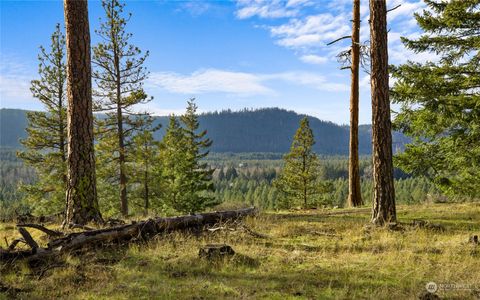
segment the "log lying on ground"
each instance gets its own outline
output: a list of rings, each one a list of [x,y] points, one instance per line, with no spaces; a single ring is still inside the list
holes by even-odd
[[[237,210],[207,213],[185,216],[160,218],[156,218],[130,224],[112,227],[103,229],[72,233],[60,238],[51,240],[46,248],[35,247],[35,244],[31,243],[32,251],[7,251],[0,249],[0,260],[8,260],[24,258],[41,259],[48,256],[71,251],[89,246],[96,246],[106,244],[113,242],[127,242],[135,240],[147,240],[158,234],[178,230],[201,228],[207,225],[213,225],[228,220],[240,218],[255,214],[256,210],[252,207]],[[24,235],[26,230],[22,227],[20,228]]]

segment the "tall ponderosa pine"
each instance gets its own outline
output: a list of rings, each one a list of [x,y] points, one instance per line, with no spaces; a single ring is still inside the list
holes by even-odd
[[[363,204],[360,183],[359,161],[358,138],[359,100],[359,78],[360,56],[360,0],[353,0],[352,38],[351,55],[351,84],[350,107],[350,128],[349,151],[349,185],[348,204],[355,207]]]
[[[386,222],[396,222],[396,215],[392,151],[392,140],[389,93],[388,54],[387,31],[387,13],[385,0],[370,0],[370,33],[371,39],[370,43],[371,77],[372,111],[372,141],[373,149],[372,153],[373,159],[373,202],[372,223],[382,225]]]
[[[38,182],[32,185],[24,186],[28,199],[36,210],[42,213],[61,212],[65,206],[65,196],[67,176],[66,171],[67,147],[67,121],[65,48],[65,38],[58,23],[55,30],[51,37],[51,46],[48,52],[44,47],[40,47],[39,62],[39,79],[31,82],[31,89],[33,96],[43,103],[45,112],[28,112],[27,116],[29,124],[27,128],[28,137],[21,142],[27,150],[18,152],[18,156],[35,168],[38,178]]]
[[[280,191],[283,196],[282,203],[283,208],[288,208],[294,205],[301,205],[305,208],[318,204],[322,196],[326,191],[326,186],[320,180],[320,163],[317,155],[313,152],[312,147],[315,143],[313,133],[309,125],[308,117],[304,117],[300,122],[300,126],[296,132],[291,147],[290,152],[284,156],[284,160],[285,164],[279,176],[274,182],[275,187]]]
[[[392,98],[401,105],[401,109],[395,120],[395,125],[407,135],[413,137],[412,143],[407,146],[405,152],[396,157],[396,162],[404,171],[425,175],[433,180],[440,189],[449,194],[476,197],[480,194],[480,24],[480,0],[433,1],[426,1],[429,9],[415,15],[418,24],[426,33],[416,40],[402,38],[406,47],[418,53],[424,52],[436,54],[439,60],[434,62],[418,63],[411,62],[392,68],[393,77],[397,79],[392,90]]]
[[[90,37],[88,14],[87,0],[64,0],[64,9],[66,29],[67,67],[67,96],[68,100],[67,119],[67,130],[68,144],[67,167],[66,214],[64,224],[84,224],[90,221],[103,222],[102,218],[98,208],[95,167],[93,123],[91,80]]]
[[[143,84],[149,73],[142,67],[149,52],[143,55],[140,49],[128,43],[132,34],[124,32],[128,20],[123,15],[124,4],[116,0],[103,0],[102,5],[106,14],[106,20],[100,26],[100,30],[96,31],[102,41],[92,49],[94,53],[93,61],[95,68],[93,75],[98,89],[96,95],[99,99],[97,110],[106,112],[107,118],[99,120],[100,143],[104,143],[98,149],[105,152],[99,154],[99,162],[103,157],[111,158],[113,153],[114,158],[109,161],[114,164],[114,172],[108,174],[109,177],[114,176],[118,182],[120,199],[120,211],[124,216],[128,214],[127,184],[128,180],[127,162],[129,161],[129,150],[134,132],[142,127],[142,118],[132,111],[134,105],[150,101],[143,89]]]

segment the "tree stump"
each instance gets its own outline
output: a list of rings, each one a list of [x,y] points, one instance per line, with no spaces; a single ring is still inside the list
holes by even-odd
[[[479,240],[477,235],[474,235],[469,238],[469,242],[474,244],[477,245],[479,244]]]
[[[224,244],[208,244],[200,248],[199,253],[199,257],[211,259],[212,258],[221,258],[229,256],[233,256],[235,253],[231,246]]]

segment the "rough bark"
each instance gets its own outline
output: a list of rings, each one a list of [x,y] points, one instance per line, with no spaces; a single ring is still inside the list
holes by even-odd
[[[370,0],[371,65],[371,83],[372,105],[372,133],[373,155],[373,202],[372,223],[382,225],[389,222],[396,222],[395,194],[394,189],[392,151],[391,121],[390,112],[389,89],[388,58],[386,7],[386,0]]]
[[[253,207],[230,211],[215,212],[193,215],[173,217],[149,219],[145,221],[103,229],[72,233],[63,237],[49,241],[47,248],[39,248],[33,240],[32,245],[32,251],[7,251],[0,249],[0,260],[8,261],[16,259],[25,258],[38,259],[79,249],[84,247],[99,246],[114,242],[127,242],[135,240],[147,240],[158,234],[171,231],[198,228],[209,225],[213,225],[223,221],[241,218],[246,216],[255,214],[256,210]],[[27,232],[22,226],[18,229]]]
[[[91,78],[90,47],[90,39],[87,0],[64,0],[64,7],[66,30],[67,67],[67,96],[68,100],[67,121],[68,152],[67,159],[67,182],[65,223],[85,224],[90,221],[102,222],[98,208],[95,171],[95,164],[93,142],[93,124]]]
[[[349,185],[348,202],[349,206],[357,207],[363,204],[361,193],[359,169],[358,138],[359,99],[359,80],[360,40],[359,36],[360,26],[360,0],[353,0],[353,7],[352,32],[352,38],[351,57],[352,61],[351,68],[351,83],[350,106],[350,130],[349,153]]]

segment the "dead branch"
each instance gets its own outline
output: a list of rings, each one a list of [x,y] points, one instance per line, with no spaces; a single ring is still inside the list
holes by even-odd
[[[24,228],[23,227],[19,227],[18,229],[20,234],[21,234],[26,243],[33,249],[31,250],[35,250],[40,247],[38,245],[35,241],[31,236],[29,232]]]
[[[7,243],[7,249],[10,251],[14,250],[17,244],[21,242],[22,242],[26,244],[25,240],[22,238],[18,238],[14,240],[13,240],[11,244],[9,246]]]
[[[337,39],[331,42],[327,43],[327,46],[331,45],[341,40],[351,38],[350,34],[349,36],[344,36]]]
[[[45,233],[49,236],[52,237],[57,237],[65,235],[61,232],[53,230],[51,230],[41,225],[37,224],[34,224],[28,223],[26,224],[17,224],[17,227],[27,227],[36,229],[41,231]]]
[[[395,10],[401,6],[401,4],[398,5],[393,8],[389,9],[386,11],[387,13],[392,11]]]

